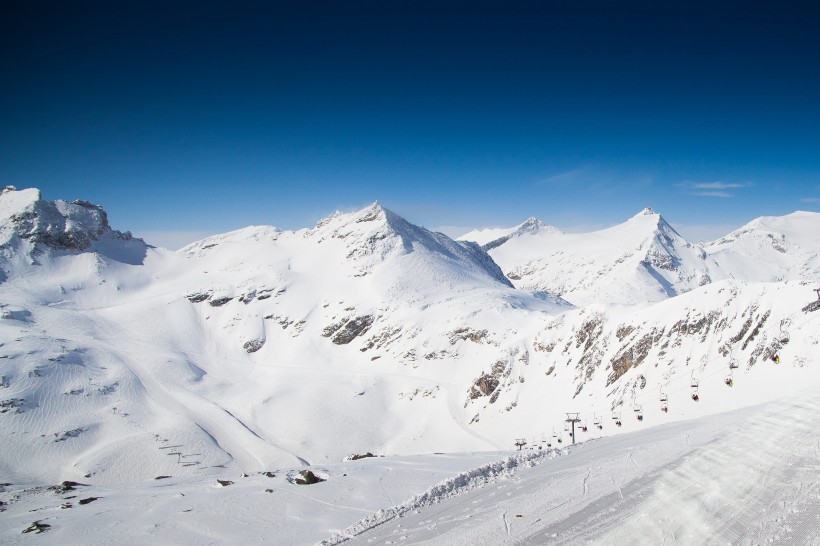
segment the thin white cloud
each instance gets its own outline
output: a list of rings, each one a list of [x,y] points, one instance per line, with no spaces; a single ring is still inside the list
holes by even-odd
[[[751,187],[752,183],[741,183],[714,181],[715,182],[704,182],[685,181],[676,185],[686,190],[692,195],[706,197],[729,198],[734,197],[734,193],[726,190],[736,190]]]
[[[747,187],[751,184],[732,183],[716,182],[710,182],[708,183],[693,183],[691,187],[695,189],[708,190],[719,190],[734,189]]]
[[[812,197],[814,198],[803,198],[802,197],[801,202],[808,203],[820,203],[820,198],[816,198]]]
[[[733,194],[727,192],[721,191],[703,191],[699,192],[692,192],[692,195],[703,196],[708,197],[729,198],[733,197]]]
[[[588,172],[589,168],[585,167],[581,167],[545,177],[535,182],[535,185],[547,185],[559,183],[570,183],[576,180],[579,176]]]

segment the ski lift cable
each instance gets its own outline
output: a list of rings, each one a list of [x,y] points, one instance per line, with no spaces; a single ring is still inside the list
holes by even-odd
[[[693,388],[689,382],[692,379],[681,375],[681,376],[669,379],[666,384],[668,389],[665,393],[676,393]],[[760,333],[769,333],[775,330],[779,333],[781,330],[781,324],[797,315],[801,315],[803,311],[796,311],[788,315],[786,315],[780,323],[773,323],[760,331]],[[797,330],[807,323],[819,317],[820,315],[809,316],[797,323],[790,323],[791,329]],[[697,376],[698,381],[724,374],[725,370],[718,369],[714,371]],[[711,363],[716,361],[725,360],[724,356],[713,356],[705,361],[702,365],[704,369]],[[633,402],[638,401],[645,402],[648,398],[648,393],[643,393],[633,397]],[[678,382],[687,379],[687,384],[677,388],[668,388],[673,383]],[[730,360],[731,358],[731,347],[730,349]]]
[[[788,321],[791,330],[795,330],[799,329],[807,323],[819,317],[820,315],[811,315],[805,316],[801,309],[785,316],[779,323],[772,323],[768,326],[759,332],[764,334],[774,330],[781,331],[781,325]],[[678,377],[674,377],[667,380],[665,384],[666,388],[663,392],[665,394],[680,393],[691,389],[691,376],[687,379],[684,374]],[[698,381],[709,378],[725,374],[725,370],[719,369],[698,376]],[[703,365],[704,370],[711,363],[715,361],[724,360],[725,356],[713,356],[705,361]],[[633,403],[640,401],[643,403],[647,401],[648,397],[648,392],[634,396]],[[796,323],[791,322],[791,318],[799,315],[804,315],[805,319]],[[674,383],[680,382],[684,379],[688,380],[681,387],[669,388]],[[732,357],[733,346],[730,346],[730,361]]]

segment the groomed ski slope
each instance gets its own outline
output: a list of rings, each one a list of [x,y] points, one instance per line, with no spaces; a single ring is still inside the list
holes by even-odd
[[[324,481],[308,487],[292,484],[296,470],[276,469],[271,477],[261,474],[172,478],[119,485],[79,487],[67,493],[19,484],[1,487],[0,544],[205,544],[425,544],[432,545],[523,544],[820,544],[820,434],[820,392],[814,390],[771,403],[584,442],[561,450],[445,454],[361,459],[312,468]],[[45,533],[34,536],[21,533],[36,520],[50,526]],[[216,478],[234,482],[221,487]],[[81,506],[79,500],[97,498]]]
[[[363,521],[328,539],[324,544],[419,544],[438,545],[515,544],[530,545],[557,544],[820,544],[820,415],[817,391],[769,404],[583,443],[570,448],[566,455],[517,472],[513,477],[408,511],[398,518],[386,513],[382,521]]]

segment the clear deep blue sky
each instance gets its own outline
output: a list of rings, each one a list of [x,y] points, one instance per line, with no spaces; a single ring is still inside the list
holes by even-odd
[[[809,2],[592,2],[584,0],[517,2],[438,2],[386,0],[375,2],[126,2],[4,2],[0,12],[0,183],[41,188],[47,199],[86,199],[104,205],[115,228],[148,234],[172,246],[173,232],[214,233],[258,223],[301,228],[338,209],[349,210],[377,201],[428,228],[513,225],[532,215],[563,228],[604,226],[622,221],[646,206],[654,207],[691,239],[739,226],[754,217],[820,208],[820,14]]]

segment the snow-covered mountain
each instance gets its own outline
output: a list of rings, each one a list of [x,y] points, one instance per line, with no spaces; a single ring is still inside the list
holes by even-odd
[[[111,230],[101,208],[89,204],[42,201],[35,189],[1,193],[4,280],[0,283],[0,396],[3,451],[0,474],[31,483],[52,483],[66,479],[104,484],[148,479],[161,475],[208,475],[335,462],[352,453],[407,454],[509,448],[516,437],[563,436],[564,411],[580,411],[586,421],[605,420],[609,434],[614,413],[645,412],[645,422],[624,419],[622,431],[760,402],[817,379],[817,317],[799,312],[814,297],[814,281],[758,282],[730,280],[708,283],[707,251],[689,245],[656,214],[648,210],[625,223],[585,238],[539,228],[511,237],[488,254],[476,244],[456,241],[412,224],[377,204],[354,213],[332,215],[309,230],[287,231],[255,226],[206,239],[173,253]],[[513,288],[490,256],[512,255],[554,244],[522,278],[541,275],[535,265],[551,268],[557,279],[528,291]],[[618,289],[620,302],[639,301],[645,305],[613,307],[603,304]],[[700,403],[690,400],[693,378],[699,380]],[[723,383],[734,360],[735,388]],[[589,305],[573,307],[545,290]],[[660,412],[659,393],[668,394],[668,413]]]
[[[633,304],[657,302],[709,283],[712,279],[711,269],[703,250],[688,243],[658,214],[650,209],[644,209],[625,223],[592,233],[568,234],[553,228],[533,230],[522,232],[516,229],[517,236],[498,240],[485,248],[519,289],[548,292],[580,306],[596,303]],[[466,234],[459,239],[468,240],[474,235]]]
[[[514,238],[524,235],[528,235],[542,233],[560,233],[559,229],[546,224],[534,217],[530,217],[522,223],[512,228],[490,228],[475,230],[461,236],[458,239],[462,241],[472,241],[478,243],[486,250],[490,250],[497,247]]]
[[[545,291],[580,306],[592,303],[634,304],[657,302],[715,281],[729,278],[765,282],[820,278],[820,239],[815,234],[820,232],[820,214],[800,211],[781,217],[761,217],[717,241],[692,245],[677,233],[661,216],[650,209],[645,209],[624,223],[607,229],[588,233],[566,234],[531,218],[519,226],[506,229],[477,230],[461,236],[458,240],[478,242],[492,256],[518,288],[531,291]]]
[[[776,281],[820,278],[820,213],[798,211],[782,217],[763,217],[756,219],[721,239],[700,245],[723,272],[737,279],[760,281]]]

